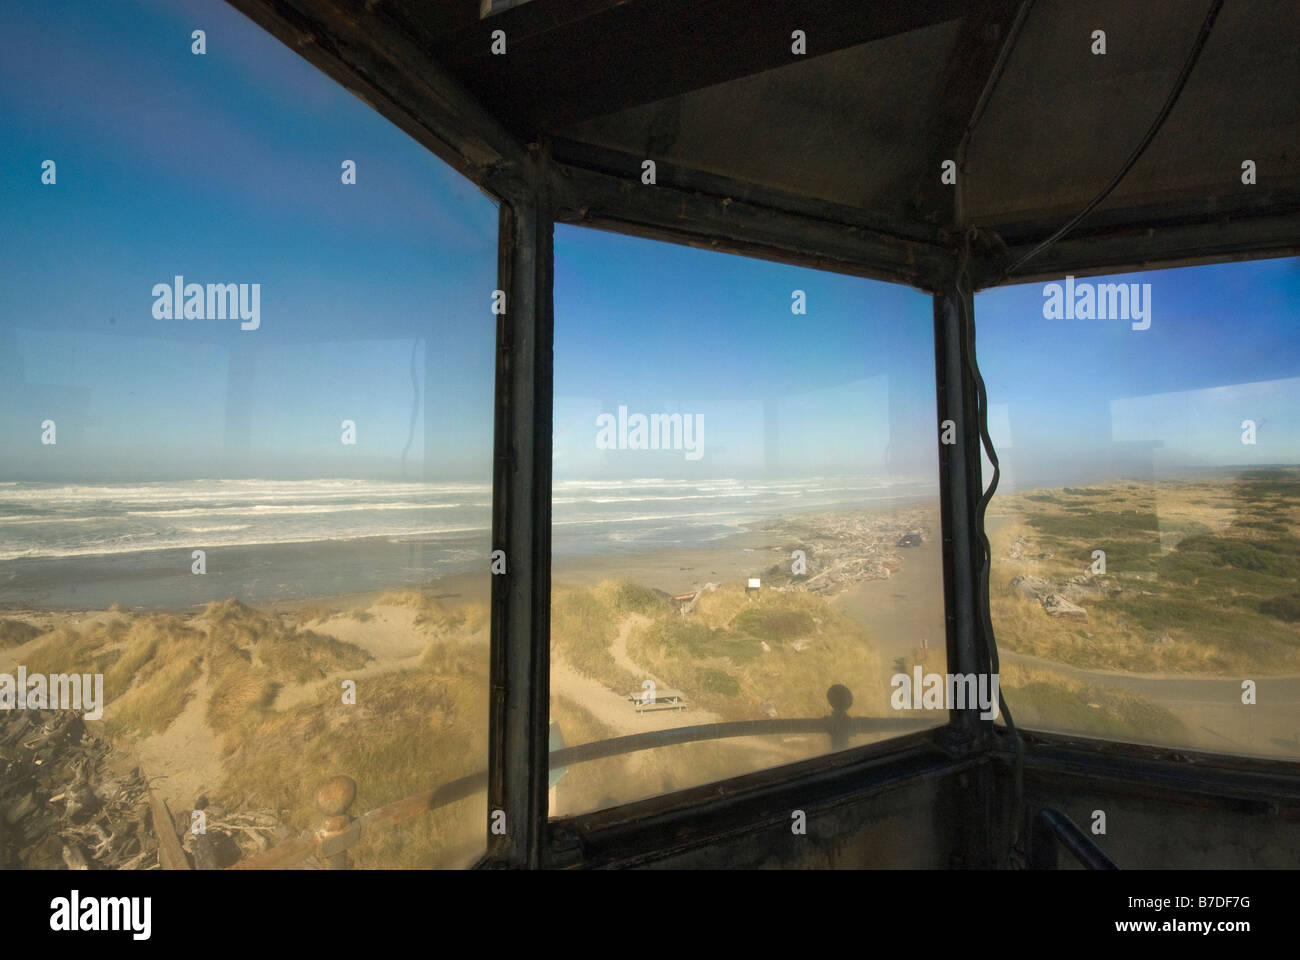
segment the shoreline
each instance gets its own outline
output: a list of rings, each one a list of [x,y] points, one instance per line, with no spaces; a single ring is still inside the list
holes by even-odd
[[[234,596],[248,605],[286,613],[310,606],[365,607],[389,590],[416,590],[438,599],[461,603],[490,602],[491,573],[459,570],[431,578],[430,571],[445,564],[446,545],[428,542],[392,542],[378,538],[374,541],[331,541],[227,548],[207,553],[207,573],[201,577],[190,572],[190,555],[169,549],[103,557],[37,558],[0,564],[0,600],[0,618],[10,615],[94,614],[120,604],[130,613],[196,614],[208,605]],[[933,517],[926,544],[938,538],[938,503],[924,498],[905,498],[887,503],[786,515],[762,520],[707,543],[678,546],[627,545],[624,549],[553,551],[552,584],[588,587],[603,580],[627,578],[676,596],[695,591],[706,584],[763,576],[779,561],[789,562],[789,546],[801,541],[799,528],[849,519],[890,531],[907,523],[890,521],[919,511]],[[313,579],[316,589],[290,588],[291,571]],[[490,554],[489,541],[471,544],[458,540],[455,549]],[[36,574],[22,579],[26,599],[17,599],[18,563]],[[239,590],[235,579],[261,585],[261,595]],[[134,594],[141,602],[125,603],[122,596]]]

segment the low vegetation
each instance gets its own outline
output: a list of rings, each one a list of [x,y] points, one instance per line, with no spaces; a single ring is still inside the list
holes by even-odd
[[[997,498],[1003,522],[995,539],[991,600],[998,639],[1003,648],[1085,668],[1157,673],[1230,674],[1246,670],[1265,675],[1300,671],[1300,536],[1300,469],[1282,468],[1218,480],[1165,482],[1149,486],[1123,484]],[[1041,605],[1011,587],[1016,576],[1043,577],[1087,611],[1087,623],[1048,618]],[[1105,551],[1105,576],[1092,576],[1093,550]],[[1086,496],[1087,514],[1071,512],[1071,502]],[[1089,582],[1071,587],[1069,582],[1083,573]]]
[[[746,597],[743,585],[736,582],[702,596],[689,616],[663,615],[632,633],[628,646],[630,657],[671,686],[690,691],[697,703],[727,719],[750,719],[767,715],[786,717],[814,717],[828,714],[826,691],[832,683],[843,683],[856,693],[859,715],[883,715],[889,709],[883,693],[888,687],[876,649],[860,625],[819,596],[801,591],[781,592],[766,590],[756,597]]]
[[[39,636],[42,632],[39,628],[20,620],[0,618],[0,649],[22,645]]]
[[[1055,671],[1003,665],[999,677],[1001,686],[1018,727],[1098,738],[1163,743],[1185,742],[1188,732],[1184,724],[1170,711],[1143,698],[1105,685],[1080,682],[1063,676]]]

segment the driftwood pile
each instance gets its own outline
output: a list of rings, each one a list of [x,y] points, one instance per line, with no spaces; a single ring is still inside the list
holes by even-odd
[[[253,811],[228,812],[200,796],[193,806],[204,814],[197,819],[189,809],[175,817],[150,789],[144,772],[102,738],[88,731],[79,713],[53,710],[0,711],[0,869],[139,870],[168,869],[221,869],[287,839],[293,832],[273,814]]]
[[[782,589],[802,590],[831,597],[863,581],[890,579],[903,564],[901,550],[918,547],[932,539],[926,509],[917,508],[887,513],[837,512],[806,517],[796,517],[772,521],[763,529],[781,544],[767,548],[779,559],[763,572],[764,585]],[[798,572],[792,554],[795,549],[804,553],[803,572]]]
[[[176,826],[185,855],[194,869],[225,869],[240,860],[264,851],[292,836],[294,832],[271,814],[248,811],[230,812],[219,806],[210,804],[206,796],[201,796],[194,802],[194,808],[177,821]],[[196,811],[203,813],[202,819],[194,817]],[[201,826],[203,832],[196,832],[195,826]]]
[[[70,711],[0,711],[0,869],[157,869],[157,840],[153,833],[145,779],[138,768],[117,770],[107,761],[112,749],[106,741],[87,732],[81,715]]]

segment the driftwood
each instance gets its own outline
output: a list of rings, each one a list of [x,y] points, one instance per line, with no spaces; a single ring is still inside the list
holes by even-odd
[[[0,868],[57,869],[157,869],[158,840],[151,829],[147,783],[139,768],[119,772],[107,761],[112,751],[107,741],[87,731],[81,716],[64,710],[0,712]]]
[[[107,740],[87,730],[81,716],[67,711],[0,711],[0,869],[139,870],[220,869],[263,852],[293,834],[270,812],[248,811],[227,812],[201,798],[194,805],[206,813],[203,833],[191,832],[190,811],[182,811],[179,823],[139,766],[132,766]]]
[[[165,802],[159,798],[150,788],[146,786],[147,795],[150,803],[155,831],[159,841],[159,859],[163,870],[190,870],[190,865],[181,846],[171,814]]]

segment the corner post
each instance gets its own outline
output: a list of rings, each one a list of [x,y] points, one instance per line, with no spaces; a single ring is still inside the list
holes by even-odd
[[[934,296],[940,478],[945,576],[948,672],[975,675],[984,669],[988,659],[981,655],[976,596],[980,554],[975,526],[977,505],[981,495],[981,458],[976,388],[967,368],[967,342],[964,317],[973,311],[973,298],[950,279]],[[953,737],[971,744],[982,735],[978,706],[952,712]],[[943,443],[943,422],[952,420],[954,444]]]
[[[492,551],[504,550],[505,572],[492,574],[490,746],[488,787],[487,866],[533,868],[540,866],[547,819],[548,767],[550,559],[551,547],[551,466],[553,395],[553,227],[544,160],[540,159],[494,187],[501,199],[499,222],[499,289],[505,293],[505,311],[497,317],[497,338]]]

